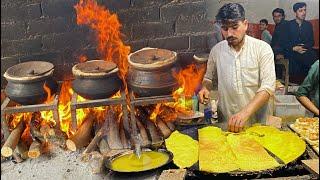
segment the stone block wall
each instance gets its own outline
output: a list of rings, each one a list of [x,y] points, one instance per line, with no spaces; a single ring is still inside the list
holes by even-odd
[[[2,76],[6,69],[18,63],[34,60],[40,60],[52,62],[55,66],[55,77],[57,80],[72,79],[71,70],[72,66],[79,61],[79,56],[83,54],[93,59],[98,58],[95,48],[95,44],[93,32],[85,26],[78,26],[76,23],[76,13],[73,7],[79,0],[1,0],[1,74]],[[113,12],[117,14],[123,26],[122,31],[124,35],[124,41],[131,46],[132,52],[145,47],[157,47],[177,51],[179,55],[179,61],[188,62],[192,59],[192,54],[199,53],[208,52],[216,42],[216,38],[219,33],[208,19],[208,13],[205,0],[97,0],[100,5],[103,5]],[[1,88],[5,87],[6,81],[2,78]]]

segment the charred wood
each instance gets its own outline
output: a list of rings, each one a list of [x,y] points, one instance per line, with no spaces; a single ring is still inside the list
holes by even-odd
[[[176,130],[175,129],[175,126],[173,122],[165,122],[168,128],[172,131]]]
[[[141,145],[145,147],[151,144],[151,143],[148,137],[147,132],[144,126],[138,118],[136,118],[137,125],[142,139],[142,143]]]
[[[92,133],[91,132],[93,125],[94,120],[94,116],[90,113],[89,113],[82,124],[74,135],[66,141],[67,148],[72,151],[76,151],[76,150],[88,145],[92,137]]]
[[[164,138],[166,138],[170,136],[171,132],[171,131],[167,126],[162,120],[158,118],[157,121],[157,126],[161,132]]]
[[[108,126],[109,128],[107,130],[107,136],[108,144],[111,149],[122,149],[123,147],[122,143],[121,142],[119,131],[119,126],[116,120],[116,116],[114,112],[111,110],[107,110],[106,119],[107,122],[108,120]]]
[[[16,148],[16,149],[18,153],[18,155],[19,153],[22,159],[27,159],[28,157],[28,146],[26,145],[27,144],[21,141],[20,140]]]
[[[21,119],[19,123],[13,131],[11,132],[3,146],[2,145],[1,152],[2,156],[7,157],[12,156],[13,153],[20,139],[22,133],[25,127],[24,119]]]

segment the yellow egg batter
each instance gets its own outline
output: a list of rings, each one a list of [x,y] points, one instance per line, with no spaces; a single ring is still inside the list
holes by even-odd
[[[166,154],[161,152],[151,151],[146,151],[141,153],[141,157],[139,158],[134,154],[129,154],[121,156],[115,159],[111,164],[112,170],[122,172],[135,172],[148,170],[159,167],[160,166],[164,164],[169,160],[169,156]]]

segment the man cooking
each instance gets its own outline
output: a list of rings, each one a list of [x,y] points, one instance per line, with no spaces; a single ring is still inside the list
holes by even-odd
[[[245,12],[243,7],[237,3],[229,3],[222,6],[216,16],[216,20],[221,26],[221,30],[223,35],[226,40],[220,42],[213,47],[210,53],[207,66],[207,70],[203,82],[203,86],[199,93],[199,100],[203,103],[208,101],[209,95],[209,91],[217,81],[218,89],[218,106],[219,120],[223,122],[227,122],[229,131],[236,132],[242,131],[245,125],[250,125],[254,123],[266,123],[267,115],[271,114],[271,110],[268,105],[269,98],[272,96],[275,90],[275,82],[276,78],[275,74],[274,55],[270,45],[265,42],[246,35],[248,27],[248,22],[245,18]]]

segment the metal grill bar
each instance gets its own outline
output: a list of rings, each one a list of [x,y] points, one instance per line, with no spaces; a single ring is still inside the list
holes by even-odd
[[[59,129],[60,129],[60,123],[58,109],[59,91],[57,91],[53,101],[48,104],[42,104],[28,105],[14,106],[16,107],[11,106],[11,108],[9,105],[11,101],[10,98],[7,97],[1,105],[1,124],[3,128],[4,133],[4,137],[6,140],[9,135],[9,132],[8,121],[6,118],[6,114],[22,113],[31,112],[49,111],[53,111],[53,117],[56,122],[56,128]]]
[[[173,102],[174,100],[173,96],[169,95],[160,96],[142,97],[134,97],[133,92],[129,92],[130,96],[130,104],[129,104],[131,111],[130,117],[131,121],[131,125],[133,138],[133,141],[135,145],[135,152],[141,152],[141,136],[138,132],[134,110],[135,107],[141,105],[148,105],[162,103],[169,102]]]
[[[99,99],[93,100],[87,100],[82,102],[78,102],[77,99],[78,94],[75,92],[73,93],[71,103],[71,107],[72,129],[75,130],[77,129],[77,124],[76,109],[86,108],[90,108],[102,106],[113,105],[122,105],[122,109],[124,113],[123,112],[124,127],[127,132],[129,132],[128,116],[128,112],[126,100],[126,95],[124,91],[121,91],[121,97],[112,99],[112,98]]]
[[[132,94],[130,97],[131,97],[131,104],[134,105],[147,105],[161,103],[170,102],[174,101],[174,99],[172,95],[162,96],[143,97],[134,98]]]

